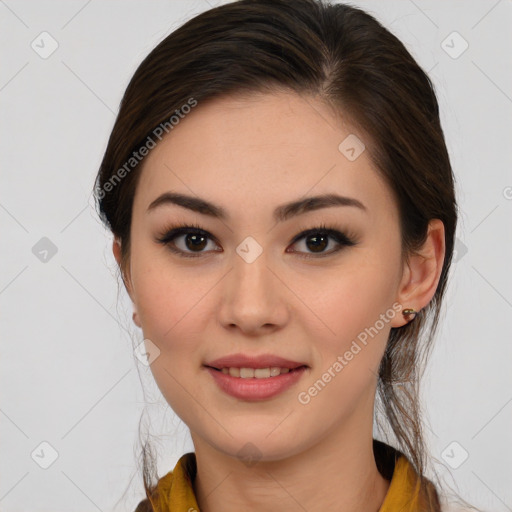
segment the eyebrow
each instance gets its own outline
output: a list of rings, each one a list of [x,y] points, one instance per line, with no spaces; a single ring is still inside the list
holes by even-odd
[[[323,208],[338,206],[348,206],[355,207],[367,213],[366,207],[357,199],[334,194],[323,195],[308,197],[281,205],[274,210],[273,217],[276,222],[283,222],[295,216]],[[229,220],[229,216],[223,208],[205,200],[200,198],[179,193],[171,192],[166,192],[155,199],[148,207],[146,213],[153,211],[159,207],[170,204],[177,205],[195,212],[215,218],[223,220]]]

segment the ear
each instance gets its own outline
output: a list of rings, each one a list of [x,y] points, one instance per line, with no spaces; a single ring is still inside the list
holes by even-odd
[[[113,253],[122,274],[124,284],[127,291],[132,301],[134,309],[133,315],[132,317],[135,324],[140,328],[142,327],[133,298],[133,296],[130,278],[129,271],[128,272],[128,276],[126,276],[121,267],[121,241],[115,237],[113,243]]]
[[[445,236],[444,225],[440,219],[434,219],[429,222],[428,233],[424,244],[419,250],[409,256],[409,261],[406,263],[396,299],[402,310],[411,308],[418,312],[427,305],[435,294],[443,266],[445,253]],[[399,327],[406,324],[411,320],[399,313],[391,322],[392,327]]]
[[[133,297],[130,278],[129,268],[127,272],[128,275],[124,272],[121,266],[122,259],[121,242],[117,237],[114,237],[113,245],[112,248],[114,256],[120,269],[125,287],[133,303]]]

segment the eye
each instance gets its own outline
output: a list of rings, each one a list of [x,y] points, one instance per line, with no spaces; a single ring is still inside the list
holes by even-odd
[[[203,250],[207,245],[209,240],[212,241],[213,237],[206,231],[202,229],[197,225],[182,225],[166,229],[165,234],[155,240],[168,247],[172,252],[184,257],[197,257],[203,255]],[[215,250],[217,253],[222,251]]]
[[[292,245],[296,244],[303,239],[302,246],[313,252],[303,254],[302,257],[309,258],[328,256],[341,250],[345,246],[353,246],[357,244],[355,237],[352,235],[347,235],[334,227],[330,227],[323,225],[306,230],[299,234],[294,240]],[[326,252],[325,249],[333,244],[335,248]],[[334,244],[329,243],[334,240]],[[297,251],[300,253],[303,251]]]
[[[168,247],[172,252],[177,254],[182,257],[189,258],[198,257],[210,252],[223,252],[214,248],[209,251],[204,251],[208,246],[209,240],[218,246],[214,237],[209,233],[201,228],[197,225],[181,225],[167,228],[162,235],[156,238],[156,242],[160,243]],[[304,239],[303,243],[306,249],[312,251],[301,255],[302,251],[290,250],[285,251],[287,252],[297,253],[306,258],[328,256],[340,250],[345,246],[353,246],[357,244],[355,237],[351,235],[347,235],[335,228],[323,225],[303,231],[293,239],[292,246]],[[334,244],[334,248],[327,252],[324,250]]]

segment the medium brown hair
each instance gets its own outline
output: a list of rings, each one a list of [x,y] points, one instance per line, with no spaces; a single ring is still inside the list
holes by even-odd
[[[240,0],[205,11],[191,19],[161,41],[140,64],[126,89],[95,184],[99,215],[121,243],[123,269],[129,260],[132,206],[141,166],[136,164],[118,180],[112,181],[116,173],[145,142],[158,126],[193,99],[199,104],[213,98],[242,93],[289,91],[318,98],[343,115],[362,133],[371,160],[392,191],[399,210],[403,255],[405,259],[425,242],[430,219],[441,219],[445,229],[445,256],[438,286],[431,301],[414,320],[399,328],[392,328],[379,370],[377,402],[396,439],[397,448],[409,458],[419,475],[425,490],[429,489],[425,475],[427,452],[423,434],[419,396],[419,380],[428,357],[437,326],[453,253],[457,216],[453,174],[440,122],[438,102],[430,79],[399,40],[373,17],[362,10],[346,4],[331,4],[321,0]],[[155,468],[151,450],[143,446],[144,484],[148,498],[154,487],[150,470]],[[428,510],[439,510],[437,499],[433,495]]]

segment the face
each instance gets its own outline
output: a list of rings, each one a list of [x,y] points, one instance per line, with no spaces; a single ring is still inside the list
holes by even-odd
[[[150,367],[164,398],[190,429],[194,442],[203,442],[225,454],[236,456],[250,441],[263,460],[278,460],[366,426],[370,432],[378,369],[391,327],[402,325],[396,301],[402,275],[398,210],[390,190],[374,169],[367,152],[354,145],[354,135],[365,139],[315,98],[280,92],[241,98],[229,97],[201,103],[146,157],[134,199],[131,232],[131,254],[127,271],[130,293],[141,324],[149,353],[159,354]],[[337,195],[348,199],[329,202],[309,201],[296,208],[283,206],[324,195]],[[167,192],[191,197],[188,202],[159,199]],[[241,370],[242,377],[237,376],[237,368],[260,368],[252,378],[251,370]],[[241,360],[239,356],[254,358],[267,355],[271,359]]]

